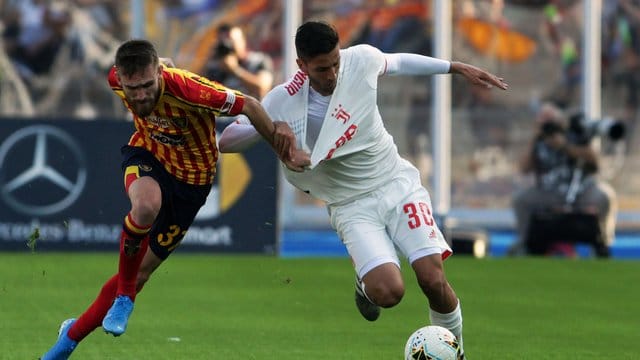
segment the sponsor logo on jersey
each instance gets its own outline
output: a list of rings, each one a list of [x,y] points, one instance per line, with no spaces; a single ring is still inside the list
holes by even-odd
[[[290,96],[292,96],[296,94],[302,87],[307,78],[306,74],[300,70],[294,75],[294,76],[291,80],[291,81],[284,85],[285,88]]]
[[[334,143],[334,147],[330,150],[325,158],[325,160],[327,160],[331,158],[336,150],[345,144],[353,138],[357,131],[357,125],[353,124],[352,123],[347,129]]]
[[[169,135],[156,132],[152,133],[150,137],[154,140],[166,145],[177,146],[181,146],[185,144],[186,142],[183,136],[179,135]]]
[[[187,127],[188,120],[185,118],[184,118],[175,117],[171,119],[171,121],[174,125],[176,127],[183,129]]]

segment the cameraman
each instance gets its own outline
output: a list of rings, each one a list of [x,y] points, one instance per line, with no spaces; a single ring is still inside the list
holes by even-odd
[[[217,28],[217,41],[211,51],[211,55],[206,65],[204,76],[222,83],[231,88],[237,89],[256,98],[261,100],[272,87],[273,83],[273,63],[271,58],[265,53],[249,50],[243,30],[239,27],[224,23]]]
[[[521,171],[526,174],[533,173],[536,182],[532,187],[521,190],[514,195],[513,204],[516,218],[518,239],[509,251],[510,255],[526,254],[526,241],[529,231],[529,225],[533,214],[538,211],[591,213],[597,215],[603,242],[597,256],[608,256],[608,247],[612,244],[615,230],[616,196],[614,190],[607,184],[597,179],[598,163],[598,155],[591,145],[591,139],[576,135],[568,130],[568,120],[560,109],[551,104],[544,104],[537,115],[536,122],[537,129],[521,162]]]

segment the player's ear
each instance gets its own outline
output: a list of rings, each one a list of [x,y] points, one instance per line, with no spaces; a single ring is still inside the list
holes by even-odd
[[[121,84],[121,78],[119,70],[116,66],[115,69],[115,76],[118,83]]]
[[[303,72],[308,74],[307,67],[305,62],[299,58],[298,59],[297,57],[296,62],[300,70],[304,71]]]

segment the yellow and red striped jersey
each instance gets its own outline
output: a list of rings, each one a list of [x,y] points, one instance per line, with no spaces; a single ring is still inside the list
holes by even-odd
[[[221,84],[207,79],[183,69],[169,68],[163,66],[160,95],[159,99],[151,115],[142,118],[134,113],[115,74],[114,66],[107,77],[112,90],[123,100],[125,105],[132,113],[136,130],[127,144],[147,149],[164,165],[165,169],[179,180],[190,184],[201,185],[212,183],[215,174],[218,155],[215,132],[215,116],[220,115],[238,115],[244,106],[244,96],[241,92],[227,88]]]

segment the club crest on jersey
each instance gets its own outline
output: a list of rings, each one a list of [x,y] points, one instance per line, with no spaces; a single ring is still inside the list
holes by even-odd
[[[183,129],[187,127],[187,122],[189,121],[185,118],[179,118],[175,117],[171,119],[171,121],[174,125],[175,126],[181,129]]]
[[[339,104],[337,108],[334,109],[332,114],[330,115],[344,124],[350,119],[351,115],[343,108],[342,104]]]

